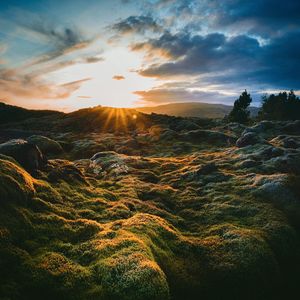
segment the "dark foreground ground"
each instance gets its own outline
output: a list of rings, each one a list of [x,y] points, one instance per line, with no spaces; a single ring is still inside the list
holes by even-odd
[[[294,299],[299,292],[300,261],[300,122],[261,122],[248,128],[238,124],[144,114],[129,110],[112,110],[97,108],[66,115],[52,113],[33,118],[21,117],[17,123],[3,123],[0,128],[0,219],[0,299],[243,299]]]

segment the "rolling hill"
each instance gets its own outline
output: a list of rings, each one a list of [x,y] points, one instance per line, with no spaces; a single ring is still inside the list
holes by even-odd
[[[232,110],[232,106],[220,104],[216,104],[193,102],[187,103],[173,103],[156,106],[150,107],[145,107],[135,108],[139,111],[145,113],[151,113],[164,114],[174,116],[189,117],[210,118],[208,119],[218,118],[222,118],[226,115]],[[259,109],[255,107],[251,107],[250,110],[252,115],[256,115]]]

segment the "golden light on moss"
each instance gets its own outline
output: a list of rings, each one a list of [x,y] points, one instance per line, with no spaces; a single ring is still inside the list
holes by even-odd
[[[123,108],[108,108],[108,106],[105,110],[104,130],[111,128],[124,130],[127,131],[131,125],[130,125],[133,120],[137,120],[138,116],[129,109]]]

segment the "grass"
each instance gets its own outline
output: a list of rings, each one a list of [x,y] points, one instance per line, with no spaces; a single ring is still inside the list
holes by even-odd
[[[64,159],[50,161],[47,167],[34,178],[13,160],[4,156],[0,156],[0,273],[1,279],[0,294],[3,299],[40,299],[42,293],[44,299],[195,299],[205,299],[290,299],[298,289],[297,283],[300,247],[299,242],[299,174],[285,170],[274,170],[272,159],[261,154],[266,146],[261,144],[239,149],[222,141],[222,148],[214,145],[217,136],[214,132],[210,146],[198,145],[198,141],[192,141],[186,153],[175,155],[172,149],[176,140],[164,146],[163,141],[156,140],[152,148],[141,150],[148,151],[148,155],[130,156],[110,153],[103,166],[103,171],[96,175],[86,171],[84,165],[79,169],[65,158],[75,160],[79,152],[69,152]],[[240,163],[250,159],[260,162],[259,167],[248,167]],[[113,173],[116,162],[120,165],[126,165],[127,173]],[[152,137],[161,133],[160,128],[153,127],[150,133]],[[112,136],[112,144],[121,142],[122,136]],[[277,189],[276,195],[270,194],[265,184]],[[277,185],[279,178],[287,178]],[[93,140],[98,139],[99,135],[95,134]]]

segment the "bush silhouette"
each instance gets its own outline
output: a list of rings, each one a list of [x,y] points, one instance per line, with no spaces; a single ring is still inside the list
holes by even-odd
[[[262,96],[262,105],[261,109],[259,113],[259,119],[272,120],[295,120],[300,119],[300,98],[296,96],[294,92],[290,91],[289,93],[281,92],[277,95],[272,94],[268,96],[269,95]]]
[[[234,103],[234,106],[227,118],[229,122],[236,122],[244,124],[248,123],[250,120],[250,112],[248,109],[249,106],[252,101],[251,95],[247,93],[246,89]]]

